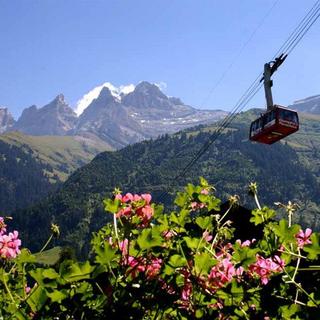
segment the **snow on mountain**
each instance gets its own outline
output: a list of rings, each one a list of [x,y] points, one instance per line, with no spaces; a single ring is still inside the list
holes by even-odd
[[[96,87],[83,96],[77,103],[77,105],[75,111],[78,116],[80,116],[87,107],[91,104],[93,100],[97,99],[100,94],[101,90],[105,87],[109,89],[112,95],[119,100],[121,100],[121,96],[124,95],[128,94],[133,91],[134,91],[135,87],[133,84],[126,85],[122,85],[119,87],[114,86],[111,82],[106,82],[101,85]]]

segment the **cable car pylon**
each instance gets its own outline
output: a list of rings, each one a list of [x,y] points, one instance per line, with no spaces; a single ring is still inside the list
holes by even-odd
[[[267,144],[272,144],[299,130],[299,120],[297,112],[273,103],[272,91],[273,81],[271,77],[278,68],[284,61],[288,55],[281,54],[278,58],[264,65],[264,72],[260,82],[264,81],[265,96],[268,110],[257,119],[251,123],[249,137],[250,140]]]

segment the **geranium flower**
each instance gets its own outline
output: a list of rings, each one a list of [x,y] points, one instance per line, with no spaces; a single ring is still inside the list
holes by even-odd
[[[302,229],[301,229],[295,237],[296,237],[298,245],[299,248],[303,248],[305,245],[310,244],[312,243],[310,239],[312,232],[313,231],[309,228],[307,228],[304,233]]]

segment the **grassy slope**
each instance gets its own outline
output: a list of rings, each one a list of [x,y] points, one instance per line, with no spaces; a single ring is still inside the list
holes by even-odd
[[[55,182],[56,177],[53,177],[56,175],[60,181],[65,181],[70,174],[78,168],[92,160],[95,155],[103,151],[112,150],[110,146],[98,139],[94,140],[89,137],[82,137],[78,136],[74,137],[68,136],[31,136],[18,132],[10,132],[0,136],[0,140],[4,142],[18,147],[25,151],[32,150],[35,157],[41,162],[47,164],[52,167],[52,171],[46,171],[46,173],[51,180],[51,182]]]

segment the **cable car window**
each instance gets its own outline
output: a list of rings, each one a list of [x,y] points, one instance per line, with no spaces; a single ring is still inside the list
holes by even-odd
[[[284,120],[297,123],[298,121],[297,114],[294,112],[287,110],[281,110],[280,118]]]

